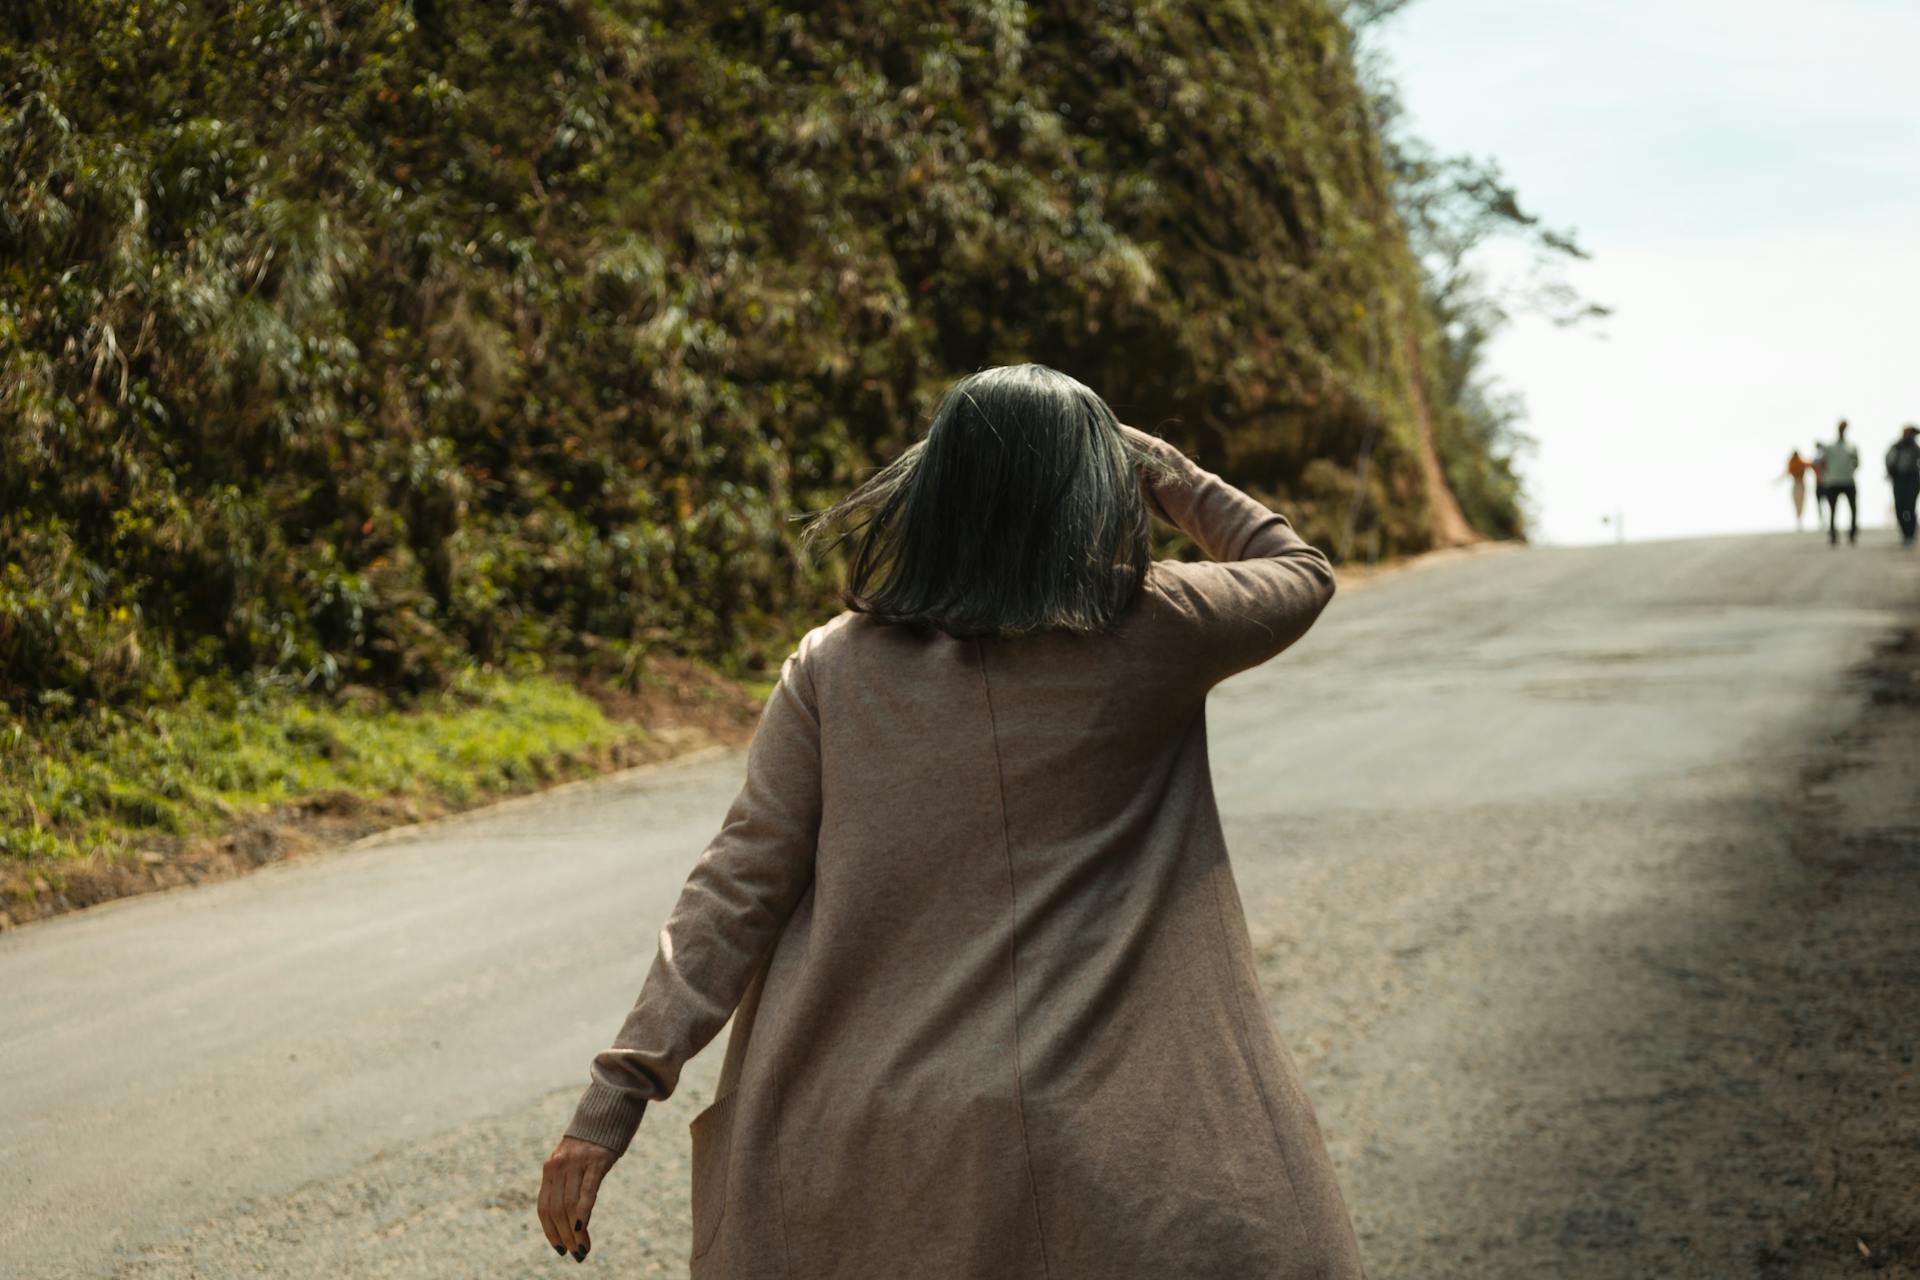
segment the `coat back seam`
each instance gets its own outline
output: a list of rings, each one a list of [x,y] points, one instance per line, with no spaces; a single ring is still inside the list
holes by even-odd
[[[1017,1108],[1043,1277],[1051,1277],[1024,1105],[1017,950],[1017,887],[1013,863],[1004,776],[998,741],[997,723],[982,643],[977,637],[972,643],[986,707],[1001,821],[1003,851],[1005,855],[1009,888],[1008,957],[1013,1013],[1014,1063]]]

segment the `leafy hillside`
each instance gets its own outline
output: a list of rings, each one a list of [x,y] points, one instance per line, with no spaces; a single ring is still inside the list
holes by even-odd
[[[1432,324],[1388,193],[1345,27],[1323,0],[1010,3],[697,4],[642,0],[499,4],[465,0],[15,0],[0,27],[0,699],[25,726],[176,699],[198,676],[265,678],[321,691],[362,684],[404,693],[442,687],[464,667],[528,658],[629,679],[653,648],[752,666],[827,600],[828,575],[797,560],[789,513],[816,507],[914,436],[947,379],[987,363],[1035,358],[1080,375],[1132,421],[1165,433],[1289,508],[1324,545],[1386,555],[1427,547],[1453,499],[1430,480],[1444,468],[1489,533],[1516,528],[1512,477],[1474,434],[1454,429]],[[1424,378],[1437,431],[1417,411]]]

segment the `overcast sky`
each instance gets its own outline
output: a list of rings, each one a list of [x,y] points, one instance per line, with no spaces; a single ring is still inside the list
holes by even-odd
[[[1494,363],[1503,383],[1524,395],[1537,448],[1523,464],[1542,542],[1610,540],[1602,515],[1623,510],[1629,539],[1793,527],[1786,484],[1773,484],[1793,446],[1808,452],[1844,415],[1861,450],[1863,523],[1891,524],[1891,498],[1879,459],[1902,425],[1920,416],[1920,0],[1420,0],[1371,36],[1399,79],[1416,131],[1443,151],[1491,156],[1549,224],[1573,227],[1595,258],[1569,274],[1584,293],[1617,309],[1612,319],[1570,331],[1522,320],[1498,341]]]

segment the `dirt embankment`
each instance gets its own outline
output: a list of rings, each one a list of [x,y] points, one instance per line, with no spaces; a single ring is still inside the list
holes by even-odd
[[[1402,344],[1408,383],[1419,428],[1421,464],[1430,505],[1432,533],[1436,549],[1471,545],[1485,540],[1466,518],[1448,482],[1439,456],[1416,334],[1409,328],[1404,335]]]

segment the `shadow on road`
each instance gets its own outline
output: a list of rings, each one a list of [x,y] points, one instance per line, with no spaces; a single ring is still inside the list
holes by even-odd
[[[1403,848],[1387,823],[1363,881],[1328,880],[1322,910],[1372,911],[1369,938],[1397,961],[1385,975],[1365,983],[1281,933],[1263,951],[1280,1021],[1306,1061],[1376,1280],[1448,1277],[1754,1277],[1767,1280],[1873,1272],[1912,1277],[1920,1260],[1920,1082],[1914,1061],[1920,1022],[1920,630],[1892,636],[1847,682],[1861,709],[1850,727],[1801,742],[1799,750],[1703,769],[1627,801],[1469,810]],[[1476,871],[1455,887],[1436,887],[1417,870],[1420,859]],[[1306,1011],[1306,988],[1325,982],[1336,992],[1332,1013]]]

